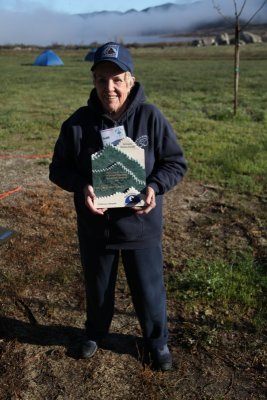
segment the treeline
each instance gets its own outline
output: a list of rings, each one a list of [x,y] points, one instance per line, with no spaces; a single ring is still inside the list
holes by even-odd
[[[96,48],[102,45],[103,43],[94,42],[89,44],[82,44],[72,45],[54,44],[42,46],[40,45],[12,44],[8,44],[0,45],[0,49],[12,50],[42,50],[47,49],[58,50],[62,50],[66,49],[71,50],[76,50],[92,48]],[[169,42],[167,41],[163,42],[147,43],[137,43],[123,44],[129,48],[140,48],[155,47],[159,48],[170,47],[174,47],[191,46],[191,40],[186,41],[173,41]]]

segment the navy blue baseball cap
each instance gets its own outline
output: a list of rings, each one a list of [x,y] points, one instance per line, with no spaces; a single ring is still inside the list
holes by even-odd
[[[118,67],[124,71],[128,71],[133,73],[133,63],[131,55],[128,49],[122,45],[115,42],[108,42],[102,46],[97,49],[94,56],[94,63],[91,69],[93,71],[96,65],[103,61],[107,61],[115,63]]]

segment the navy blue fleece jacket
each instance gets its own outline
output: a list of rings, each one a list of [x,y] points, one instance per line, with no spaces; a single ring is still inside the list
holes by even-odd
[[[80,240],[94,242],[109,248],[138,249],[156,245],[161,241],[162,231],[162,195],[178,183],[183,177],[186,171],[186,162],[181,148],[169,123],[154,105],[146,103],[142,86],[137,81],[128,98],[128,107],[118,120],[114,121],[109,115],[105,114],[97,97],[95,88],[91,92],[88,105],[80,108],[63,123],[60,134],[55,146],[52,161],[50,165],[50,180],[62,188],[70,192],[74,192],[74,199],[77,216],[78,232]],[[83,189],[86,184],[92,184],[91,155],[103,148],[101,139],[100,130],[111,128],[116,125],[123,125],[128,136],[145,150],[146,183],[156,191],[156,206],[150,213],[138,215],[135,211],[129,208],[115,208],[107,210],[104,216],[92,214],[85,205]]]

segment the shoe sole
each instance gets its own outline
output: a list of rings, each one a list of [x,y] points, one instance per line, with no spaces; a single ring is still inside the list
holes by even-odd
[[[98,349],[98,346],[96,346],[94,350],[90,352],[86,353],[87,352],[82,350],[81,355],[82,358],[87,359],[93,357]]]

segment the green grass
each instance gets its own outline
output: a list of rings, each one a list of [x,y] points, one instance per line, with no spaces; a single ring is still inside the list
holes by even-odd
[[[135,62],[135,76],[144,86],[148,101],[155,103],[171,122],[185,150],[189,165],[188,178],[218,184],[237,191],[262,195],[266,188],[267,130],[267,83],[266,78],[267,56],[267,44],[248,46],[241,49],[241,70],[238,115],[233,119],[232,105],[233,101],[233,47],[210,47],[204,48],[176,47],[132,49]],[[18,152],[22,153],[51,152],[62,122],[77,108],[85,104],[92,86],[90,64],[82,61],[87,51],[83,49],[76,50],[72,49],[57,50],[66,65],[59,67],[36,67],[32,65],[39,51],[15,50],[0,50],[1,75],[0,80],[1,107],[0,120],[0,153]]]
[[[206,263],[202,260],[189,260],[187,267],[181,278],[179,287],[176,287],[177,295],[184,299],[202,299],[209,298],[215,301],[220,300],[227,302],[240,302],[248,306],[255,306],[257,303],[257,296],[259,291],[263,294],[267,287],[267,279],[262,268],[254,264],[252,257],[245,255],[243,259],[230,263],[226,263],[222,260],[216,260]]]
[[[256,264],[252,255],[245,253],[229,263],[221,259],[211,261],[213,262],[197,259],[189,260],[187,265],[183,272],[175,272],[168,275],[167,283],[168,293],[177,300],[186,304],[186,308],[192,309],[198,313],[204,312],[205,316],[213,315],[214,319],[218,315],[221,323],[227,323],[232,316],[236,313],[241,317],[249,320],[255,327],[260,328],[265,324],[266,318],[267,300],[266,296],[267,290],[267,276],[263,266]],[[221,318],[227,309],[224,322]],[[217,311],[214,316],[212,309]]]
[[[141,77],[144,82],[149,99],[159,105],[173,125],[185,149],[189,164],[189,176],[194,179],[215,182],[232,189],[252,193],[262,193],[266,187],[266,163],[267,155],[266,151],[267,137],[267,85],[264,71],[267,65],[266,45],[262,47],[248,47],[241,51],[241,68],[238,115],[233,119],[232,105],[233,101],[233,48],[179,49],[171,49],[172,57],[158,61],[153,59],[153,63],[140,61],[142,68]],[[257,54],[263,58],[254,62],[250,59]]]
[[[89,79],[88,64],[80,60],[81,53],[76,57],[70,52],[65,67],[38,67],[31,65],[38,53],[22,51],[11,55],[13,50],[0,52],[0,63],[1,67],[0,90],[1,97],[0,104],[1,109],[0,122],[0,150],[10,152],[18,150],[22,153],[51,152],[53,144],[60,128],[61,123],[73,110],[86,102],[89,90],[88,85]]]

